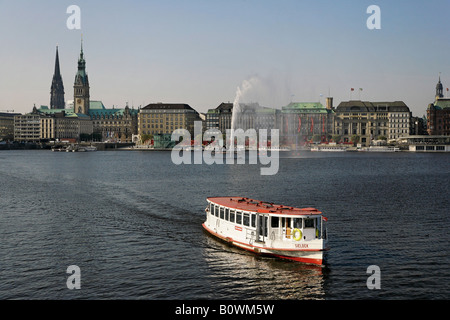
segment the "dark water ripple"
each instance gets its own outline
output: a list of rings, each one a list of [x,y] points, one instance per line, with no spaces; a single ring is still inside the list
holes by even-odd
[[[204,165],[174,166],[168,152],[141,152],[52,153],[45,151],[9,151],[0,153],[0,299],[450,299],[450,284],[449,257],[447,250],[449,241],[450,169],[450,154],[331,154],[309,153],[298,159],[281,159],[279,173],[274,176],[261,176],[256,165]],[[205,234],[201,227],[204,217],[205,197],[215,195],[241,195],[296,206],[313,206],[326,213],[329,220],[330,251],[326,267],[310,266],[255,256],[221,243]],[[82,290],[68,290],[66,268],[74,263],[82,269]],[[366,285],[368,275],[366,271],[369,265],[378,265],[381,270],[381,290],[369,290]]]

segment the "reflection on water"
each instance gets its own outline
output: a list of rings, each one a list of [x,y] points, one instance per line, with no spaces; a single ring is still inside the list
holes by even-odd
[[[298,263],[290,261],[285,261],[280,259],[260,256],[232,246],[212,237],[205,232],[206,242],[203,251],[203,256],[212,272],[208,279],[216,286],[218,295],[225,294],[228,290],[233,291],[235,295],[256,299],[325,299],[325,294],[323,286],[324,281],[323,266],[318,266]]]

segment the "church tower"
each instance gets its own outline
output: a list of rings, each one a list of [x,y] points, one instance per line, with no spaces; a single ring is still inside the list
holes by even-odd
[[[53,78],[51,86],[50,108],[53,109],[64,109],[65,107],[64,94],[64,88],[62,78],[60,72],[58,46],[56,47],[56,51],[55,68]]]
[[[88,76],[85,69],[86,66],[86,62],[84,58],[83,47],[83,43],[81,39],[81,49],[80,56],[78,60],[78,69],[77,73],[75,77],[74,88],[74,113],[89,114],[89,105],[90,101],[89,86]]]
[[[436,86],[436,100],[440,98],[441,98],[445,97],[443,95],[443,86],[441,82],[440,75],[439,76],[439,80]]]

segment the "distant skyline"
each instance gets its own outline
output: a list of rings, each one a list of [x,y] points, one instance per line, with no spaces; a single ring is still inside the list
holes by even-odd
[[[450,85],[450,34],[446,24],[450,10],[450,0],[415,1],[320,0],[316,1],[288,0],[275,1],[239,0],[215,1],[208,0],[158,1],[21,1],[0,0],[0,36],[2,65],[0,80],[0,110],[12,110],[23,113],[30,112],[33,106],[50,105],[50,90],[54,69],[56,47],[58,44],[60,67],[65,90],[65,101],[73,100],[73,83],[76,72],[82,33],[85,59],[91,87],[91,100],[101,100],[107,108],[128,106],[137,108],[155,102],[186,103],[201,113],[224,102],[234,102],[237,87],[246,80],[257,78],[259,82],[246,98],[268,107],[280,108],[292,101],[325,103],[325,97],[331,94],[336,105],[351,98],[372,101],[404,101],[415,116],[424,116],[428,104],[433,102],[436,83],[440,72],[445,96]],[[381,30],[369,30],[365,24],[370,15],[365,12],[370,5],[378,5],[381,9]],[[81,8],[81,30],[69,30],[65,23],[70,15],[66,11],[71,4]]]

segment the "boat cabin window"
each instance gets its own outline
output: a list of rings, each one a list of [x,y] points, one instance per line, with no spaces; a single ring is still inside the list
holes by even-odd
[[[224,207],[220,207],[220,219],[224,219]]]
[[[315,226],[315,219],[311,218],[305,218],[304,220],[304,224],[305,224],[304,228],[314,228]]]
[[[219,214],[219,206],[215,205],[215,209],[214,214],[217,218]]]
[[[235,221],[235,210],[230,210],[230,219],[229,221],[234,223]]]
[[[236,224],[242,224],[242,212],[239,212],[239,210],[236,214]]]
[[[214,205],[211,203],[209,203],[209,213],[212,215],[214,215]]]
[[[279,217],[272,216],[271,219],[271,224],[272,228],[279,228]]]
[[[243,225],[246,226],[250,226],[250,217],[248,213],[244,213],[243,216]]]
[[[255,214],[251,214],[251,227],[256,228],[256,216]]]
[[[229,208],[225,208],[225,220],[227,220],[228,222],[229,218]]]
[[[293,221],[293,225],[294,223],[293,227],[296,228],[301,229],[302,227],[302,218],[294,218]]]

